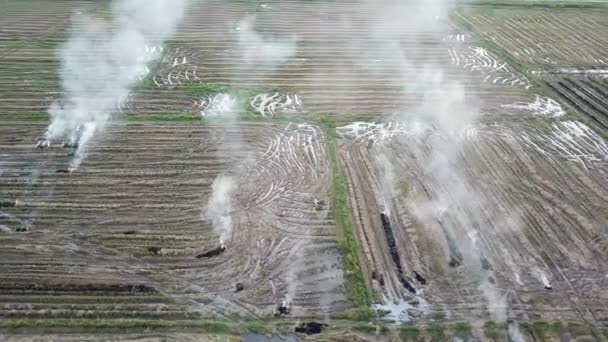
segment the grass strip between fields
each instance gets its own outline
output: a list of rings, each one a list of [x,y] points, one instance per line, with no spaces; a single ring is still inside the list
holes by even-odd
[[[186,329],[190,330],[216,334],[241,334],[251,331],[263,332],[263,324],[256,322],[249,322],[245,323],[219,320],[177,320],[155,319],[5,319],[0,322],[0,328],[5,331],[49,329],[74,329],[93,330],[126,331],[156,329],[166,330],[171,329]]]
[[[50,318],[46,319],[7,319],[0,321],[0,331],[11,333],[54,332],[102,332],[117,333],[145,331],[160,331],[195,332],[207,334],[241,336],[250,332],[262,334],[283,334],[292,332],[293,326],[298,324],[298,320],[238,320],[234,321],[206,319],[196,320],[138,319],[61,319]],[[335,332],[344,331],[342,332],[354,331],[368,335],[387,336],[394,330],[404,341],[424,336],[429,336],[443,340],[447,340],[448,336],[456,336],[466,340],[472,336],[471,326],[466,322],[457,322],[453,324],[447,324],[436,322],[429,324],[415,325],[409,324],[401,326],[390,325],[383,322],[367,322],[338,320],[332,322],[328,330]],[[505,325],[502,330],[507,330]]]
[[[345,285],[348,298],[359,308],[363,310],[369,310],[370,300],[370,294],[360,264],[359,249],[354,226],[351,215],[351,211],[348,199],[348,189],[346,180],[340,168],[336,148],[336,123],[330,120],[323,120],[321,124],[325,131],[327,146],[327,153],[329,158],[331,190],[336,218],[337,234],[338,243],[343,253],[344,263]]]
[[[89,319],[79,318],[72,319],[64,318],[27,318],[21,319],[7,318],[0,321],[0,333],[23,334],[40,332],[69,333],[81,332],[86,333],[128,333],[160,331],[165,332],[196,333],[212,335],[222,335],[228,337],[234,337],[234,341],[242,341],[242,336],[248,333],[269,334],[288,334],[293,332],[293,327],[302,321],[280,319],[260,320],[194,319],[181,320],[161,319],[103,319],[93,318]],[[437,320],[426,323],[408,323],[397,325],[376,321],[351,321],[338,319],[332,320],[327,330],[331,334],[353,332],[363,333],[368,336],[389,336],[404,341],[447,341],[456,338],[466,341],[476,336],[482,336],[489,340],[495,341],[502,340],[507,333],[509,324],[486,321],[478,330],[473,328],[468,321],[442,322]],[[606,322],[594,325],[579,321],[548,321],[536,320],[516,322],[521,332],[526,338],[533,337],[543,341],[553,341],[567,334],[571,337],[589,338],[603,336],[596,331],[606,329]]]

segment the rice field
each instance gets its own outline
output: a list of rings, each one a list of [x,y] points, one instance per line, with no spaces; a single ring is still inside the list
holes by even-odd
[[[606,339],[608,227],[608,104],[607,9],[602,2],[446,2],[439,11],[402,2],[282,1],[192,1],[176,28],[164,42],[147,46],[135,57],[147,61],[127,95],[111,109],[111,120],[90,140],[81,158],[78,142],[45,138],[53,105],[71,94],[65,86],[62,49],[71,36],[74,17],[111,18],[112,2],[85,0],[11,0],[0,3],[0,280],[0,340],[252,340],[265,335],[304,339],[294,328],[312,320],[329,325],[310,339],[380,341],[541,341]],[[95,82],[93,71],[83,79]],[[117,85],[125,75],[116,73]]]

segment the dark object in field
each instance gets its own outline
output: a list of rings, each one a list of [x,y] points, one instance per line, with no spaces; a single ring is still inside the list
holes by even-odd
[[[150,253],[155,254],[159,254],[162,248],[155,246],[150,246],[152,247],[148,247],[147,249]]]
[[[453,268],[457,267],[461,265],[461,261],[457,258],[451,255],[450,258],[448,265]]]
[[[320,334],[322,330],[328,326],[329,325],[325,324],[314,322],[309,322],[307,323],[303,323],[295,328],[295,332],[298,333],[304,333],[308,335],[316,334]]]
[[[383,227],[385,234],[385,238],[388,245],[391,256],[397,270],[398,276],[400,281],[404,287],[411,293],[416,294],[416,290],[411,284],[407,278],[403,275],[403,271],[396,243],[389,216],[383,212],[381,215],[381,219]]]
[[[126,235],[132,235],[136,234],[136,231],[132,230],[128,230],[130,231],[124,231],[123,234]]]
[[[483,270],[492,270],[492,266],[490,262],[482,255],[481,257],[480,255],[480,259],[481,265]]]
[[[455,268],[461,266],[463,262],[463,257],[457,244],[452,235],[441,220],[438,221],[443,231],[446,238],[449,250],[449,261],[448,263],[450,267]]]
[[[14,200],[0,200],[0,208],[12,208],[16,206],[16,201]]]
[[[290,313],[290,309],[284,304],[282,304],[282,305],[278,307],[275,313],[276,318],[277,317],[280,316],[284,316],[289,314]]]
[[[26,226],[22,226],[18,227],[14,230],[17,232],[26,232],[28,231],[28,227]]]
[[[241,283],[237,283],[236,286],[236,291],[234,292],[238,292],[237,293],[244,290],[244,285]]]
[[[449,253],[450,251],[449,262],[449,266],[453,268],[455,268],[461,266],[464,260],[462,254],[453,237],[447,231],[442,225],[443,231],[444,229],[446,239],[448,243]]]
[[[210,258],[215,257],[219,255],[224,252],[226,248],[223,246],[219,246],[219,247],[204,253],[197,255],[196,258]]]
[[[78,142],[72,143],[65,142],[61,145],[67,150],[67,156],[71,157],[75,156],[79,146]]]
[[[67,174],[71,173],[71,170],[67,169],[60,169],[56,170],[56,173],[62,173]]]
[[[380,286],[384,287],[385,285],[384,279],[383,276],[384,275],[378,274],[376,270],[375,269],[372,273],[372,279],[377,280],[379,282]]]
[[[79,146],[78,142],[71,143],[69,142],[63,142],[62,146],[65,148],[70,148],[77,149]]]
[[[315,210],[318,211],[322,210],[325,205],[325,201],[321,200],[319,200],[315,199]]]
[[[406,290],[407,289],[410,293],[414,294],[418,294],[417,293],[416,289],[412,286],[410,282],[405,276],[401,275],[399,275],[399,279],[402,284]]]
[[[398,252],[394,235],[391,224],[390,219],[387,214],[381,212],[381,219],[383,227],[385,234],[385,238],[388,245],[391,256],[395,265],[400,273],[402,273],[402,268],[401,263]]]
[[[414,273],[415,279],[423,285],[426,285],[427,282],[425,278],[421,276],[418,272],[414,271]]]
[[[544,287],[546,290],[551,290],[553,288],[551,283],[546,283]]]

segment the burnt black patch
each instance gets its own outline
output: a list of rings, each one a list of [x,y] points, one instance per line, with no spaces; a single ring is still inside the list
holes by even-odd
[[[219,247],[201,254],[200,254],[195,257],[199,259],[204,258],[210,258],[218,256],[224,252],[226,248],[223,246],[219,246]]]

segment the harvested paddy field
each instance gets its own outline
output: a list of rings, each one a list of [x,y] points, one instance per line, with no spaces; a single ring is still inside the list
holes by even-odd
[[[2,127],[3,165],[2,197],[16,201],[11,208],[2,208],[3,230],[2,284],[8,301],[26,302],[40,295],[69,294],[78,302],[78,294],[111,295],[113,287],[128,294],[141,286],[143,294],[178,300],[182,307],[140,305],[138,296],[132,304],[127,297],[122,307],[107,311],[93,304],[67,306],[61,296],[56,297],[62,304],[51,301],[34,309],[29,305],[7,304],[2,312],[4,317],[63,317],[87,315],[117,317],[189,315],[191,311],[202,314],[257,316],[270,315],[286,298],[294,306],[293,313],[298,316],[316,310],[340,311],[348,307],[342,288],[341,259],[336,246],[333,216],[329,202],[324,136],[318,127],[304,124],[271,125],[203,126],[196,124],[135,124],[113,127],[82,166],[87,172],[64,173],[67,162],[62,146],[43,151],[31,149],[32,133],[44,127],[25,124]],[[207,221],[203,208],[210,197],[214,181],[220,174],[231,177],[239,190],[227,215],[233,222],[232,230],[225,236],[226,251],[214,257],[200,257],[204,253],[219,247],[219,238]],[[241,283],[244,289],[235,294],[236,283]]]
[[[607,338],[608,220],[608,65],[606,7],[601,3],[436,2],[437,7],[419,2],[268,1],[192,1],[169,33],[140,28],[145,44],[123,45],[120,20],[110,21],[117,5],[138,1],[10,1],[0,3],[0,275],[0,327],[17,335],[0,334],[0,338],[44,340],[51,331],[53,340],[224,340],[249,333],[283,334],[296,339],[320,329],[320,340],[464,340],[600,340]],[[94,30],[82,41],[74,25],[91,16]]]
[[[543,319],[570,318],[605,319],[605,293],[601,285],[605,279],[606,237],[605,233],[607,188],[606,143],[580,122],[565,120],[531,119],[527,123],[479,125],[454,134],[429,127],[405,123],[373,124],[357,123],[338,128],[338,133],[344,137],[340,155],[348,177],[355,216],[374,286],[382,290],[389,303],[402,301],[404,307],[420,314],[438,313],[460,319],[474,315],[521,319]]]
[[[447,17],[433,18],[442,29],[425,30],[401,21],[393,14],[408,11],[410,4],[392,4],[388,9],[371,2],[358,3],[355,7],[348,3],[276,2],[238,10],[233,3],[217,4],[208,11],[191,11],[170,44],[154,76],[132,97],[130,111],[139,114],[173,111],[199,113],[205,109],[200,100],[210,91],[199,84],[219,84],[252,90],[244,96],[245,109],[262,116],[324,115],[341,121],[351,117],[370,118],[391,114],[414,106],[420,94],[418,89],[408,88],[408,80],[420,78],[419,66],[430,63],[445,65],[443,79],[459,79],[485,100],[483,108],[489,112],[501,112],[501,104],[531,99],[524,89],[531,86],[526,77],[518,74],[493,53],[472,41],[472,37],[449,21]],[[200,31],[212,33],[213,40],[207,35],[193,35]],[[490,86],[497,83],[509,85],[498,89]]]
[[[432,315],[458,320],[478,316],[501,320],[560,319],[601,321],[605,319],[605,294],[602,287],[605,277],[606,242],[608,158],[602,125],[605,113],[602,72],[566,76],[567,70],[531,71],[520,63],[531,63],[530,69],[543,66],[540,60],[522,59],[516,44],[525,44],[507,33],[500,41],[501,23],[541,23],[548,10],[473,7],[455,11],[456,22],[474,31],[447,36],[447,42],[456,41],[457,51],[447,43],[452,67],[463,67],[472,81],[445,73],[447,63],[431,66],[426,79],[415,81],[418,91],[418,106],[374,122],[353,122],[337,128],[339,155],[348,185],[354,220],[371,285],[380,293],[384,304],[376,306],[390,319],[402,321]],[[569,62],[582,68],[602,64],[601,60],[569,58]],[[509,99],[500,95],[515,88],[535,99]],[[559,10],[559,14],[581,23],[586,12]],[[540,40],[543,32],[518,30],[518,34]],[[581,45],[579,54],[593,54],[593,46]],[[470,25],[457,19],[463,12]],[[567,21],[553,20],[554,25],[567,25]],[[482,15],[492,16],[483,26]],[[486,93],[479,91],[479,84],[485,85]]]
[[[468,24],[510,55],[519,62],[539,66],[554,68],[577,67],[586,67],[605,68],[608,64],[605,47],[608,42],[608,19],[606,9],[594,7],[581,9],[573,8],[552,8],[548,7],[526,8],[505,6],[503,7],[473,6],[468,8],[457,11],[457,15],[465,20]]]

